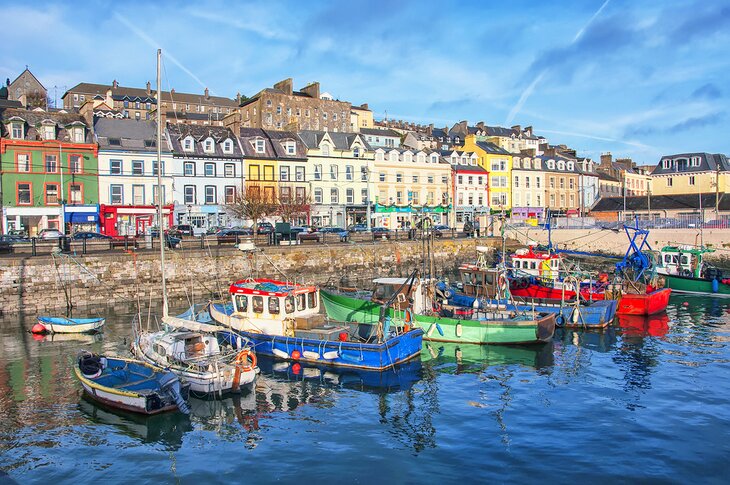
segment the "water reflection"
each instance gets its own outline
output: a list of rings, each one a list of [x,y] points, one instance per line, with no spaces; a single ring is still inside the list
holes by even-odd
[[[421,355],[422,361],[438,372],[451,374],[472,373],[479,373],[492,366],[520,365],[537,369],[541,369],[552,366],[554,362],[553,355],[554,345],[552,341],[544,344],[527,346],[465,345],[451,343],[425,342]]]
[[[629,338],[657,337],[665,337],[669,330],[669,316],[665,311],[658,314],[649,316],[639,315],[618,315],[617,319],[617,323],[621,330],[622,338],[625,340]]]

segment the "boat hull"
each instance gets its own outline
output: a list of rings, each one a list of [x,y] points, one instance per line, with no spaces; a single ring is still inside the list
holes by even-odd
[[[33,327],[33,333],[92,333],[100,331],[105,322],[105,318],[79,319],[60,317],[37,317],[38,325]],[[39,325],[44,328],[38,328]]]
[[[425,331],[424,340],[458,343],[485,344],[524,344],[545,342],[552,338],[556,322],[554,315],[548,315],[538,319],[520,321],[514,320],[504,320],[494,321],[461,319],[437,316],[413,315],[413,325]],[[381,306],[373,302],[322,291],[320,293],[328,316],[335,320],[373,324],[378,322]],[[404,318],[391,308],[389,314],[391,318]]]
[[[617,313],[621,315],[653,315],[665,311],[672,291],[670,288],[661,288],[645,294],[624,293],[619,300]]]
[[[713,291],[713,281],[677,275],[672,275],[664,274],[665,282],[665,286],[675,292],[680,293],[686,293],[725,297],[730,297],[730,285],[718,281],[717,288],[717,292]]]

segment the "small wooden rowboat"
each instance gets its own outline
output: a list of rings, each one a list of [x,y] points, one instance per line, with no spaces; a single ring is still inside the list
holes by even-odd
[[[100,331],[105,322],[105,318],[78,318],[56,317],[42,317],[38,317],[38,322],[30,331],[35,334],[58,333],[92,333]]]
[[[178,409],[185,414],[189,413],[186,397],[189,390],[189,385],[183,385],[173,372],[136,360],[105,356],[82,351],[77,358],[74,371],[81,383],[86,394],[91,398],[108,406],[128,411],[146,414],[153,414]]]

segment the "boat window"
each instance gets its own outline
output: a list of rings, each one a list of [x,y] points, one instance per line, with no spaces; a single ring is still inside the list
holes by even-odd
[[[483,280],[483,278],[482,273],[475,273],[475,284],[481,285]]]
[[[394,288],[389,285],[378,285],[375,290],[373,296],[375,299],[382,300],[386,300],[393,296],[394,292],[395,294]],[[465,278],[464,282],[467,283],[469,282],[468,278],[470,277],[470,273],[464,273]]]
[[[156,353],[162,356],[166,356],[166,349],[158,344],[154,344],[153,349]]]
[[[297,308],[298,312],[306,309],[305,302],[306,304],[306,295],[304,294],[298,294],[296,298]]]
[[[515,260],[514,263],[515,268],[520,269],[521,267],[521,261],[519,260]]]
[[[279,298],[277,297],[269,297],[268,300],[268,309],[270,314],[279,314],[280,312],[279,302]]]
[[[471,273],[469,272],[466,272],[462,273],[462,281],[465,283],[470,283],[471,281]],[[378,290],[382,287],[377,287],[379,288],[375,290],[377,294]],[[384,297],[378,296],[379,299],[381,299]]]
[[[316,309],[318,301],[316,292],[309,292],[311,293],[307,293],[307,304],[309,309]]]
[[[681,260],[681,264],[684,265],[688,265],[690,262],[690,256],[688,255],[682,255]]]
[[[236,304],[236,308],[238,312],[245,312],[247,311],[248,301],[248,297],[245,295],[236,295],[235,299]]]
[[[559,265],[559,264],[558,260],[552,260],[552,264],[551,262],[553,268],[557,268]]]
[[[664,264],[670,264],[672,261],[672,256],[668,254],[665,254],[664,257]]]
[[[494,283],[494,274],[492,273],[486,273],[485,276],[485,280],[488,285],[493,285]]]
[[[263,313],[264,306],[263,301],[263,297],[261,296],[253,296],[252,299],[252,308],[254,313]]]
[[[290,295],[285,298],[285,309],[286,313],[293,313],[295,310],[295,304],[294,297]]]
[[[531,261],[530,264],[530,269],[535,269],[537,268],[536,263],[535,261]]]

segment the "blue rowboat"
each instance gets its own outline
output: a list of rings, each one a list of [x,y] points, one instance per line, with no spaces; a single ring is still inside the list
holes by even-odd
[[[173,372],[136,360],[105,356],[81,351],[76,361],[74,372],[81,383],[85,393],[91,398],[111,407],[144,414],[154,414],[177,409],[186,414],[190,411],[186,401],[189,385],[182,385],[178,378]]]
[[[91,333],[100,331],[105,322],[105,318],[78,318],[56,317],[45,317],[39,316],[37,324],[33,326],[31,332],[35,334],[54,333]]]

